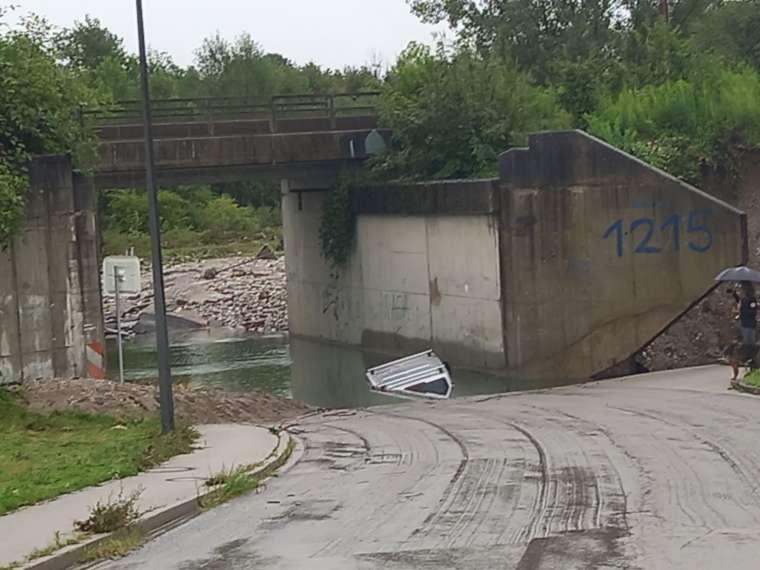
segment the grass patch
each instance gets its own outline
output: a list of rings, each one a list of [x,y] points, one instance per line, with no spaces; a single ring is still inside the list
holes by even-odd
[[[92,546],[85,549],[81,557],[81,562],[94,562],[99,560],[119,558],[125,556],[142,545],[146,537],[143,530],[136,526],[132,526],[115,533],[102,541]]]
[[[212,491],[200,499],[200,505],[202,509],[211,509],[254,490],[261,486],[262,482],[276,473],[290,458],[295,447],[295,442],[291,439],[283,453],[273,462],[256,474],[251,473],[255,465],[225,470],[211,477],[205,484],[209,487],[213,487]]]
[[[753,370],[745,374],[742,380],[747,385],[755,387],[760,388],[760,370]]]
[[[0,390],[0,515],[51,498],[110,480],[134,475],[175,455],[189,452],[198,434],[193,428],[179,428],[169,436],[161,436],[158,420],[136,420],[120,421],[113,417],[69,410],[43,414],[29,411],[13,394]]]

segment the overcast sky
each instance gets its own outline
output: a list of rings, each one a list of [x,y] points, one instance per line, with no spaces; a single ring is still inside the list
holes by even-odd
[[[410,12],[406,0],[143,0],[148,40],[151,48],[170,53],[177,64],[192,64],[194,51],[204,38],[219,32],[223,37],[231,39],[246,31],[267,51],[280,53],[299,64],[313,62],[326,67],[341,68],[347,65],[357,66],[379,57],[389,65],[410,41],[431,42],[433,33],[444,29],[423,24]],[[16,4],[15,15],[32,12],[45,17],[56,26],[67,27],[87,14],[99,18],[106,27],[125,39],[126,46],[132,51],[136,51],[135,1],[131,0],[0,0],[0,4]]]

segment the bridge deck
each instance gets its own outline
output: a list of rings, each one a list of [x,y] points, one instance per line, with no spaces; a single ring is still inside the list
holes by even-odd
[[[252,176],[294,176],[312,181],[304,183],[322,187],[332,184],[338,169],[356,166],[369,157],[365,143],[369,134],[379,127],[374,105],[378,93],[362,93],[328,96],[281,96],[272,98],[266,104],[246,99],[182,99],[154,101],[154,131],[158,176],[160,184],[213,183],[246,179]],[[100,188],[134,187],[143,185],[144,166],[143,126],[140,122],[139,101],[126,101],[108,108],[82,112],[82,119],[92,124],[99,138],[98,162],[95,168],[95,185]],[[386,143],[390,144],[390,131],[379,130]]]

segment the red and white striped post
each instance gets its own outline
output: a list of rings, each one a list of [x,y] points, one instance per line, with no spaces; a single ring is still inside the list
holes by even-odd
[[[86,348],[87,370],[88,376],[95,379],[102,380],[106,378],[106,373],[104,359],[104,345],[99,341],[92,341],[87,344]]]

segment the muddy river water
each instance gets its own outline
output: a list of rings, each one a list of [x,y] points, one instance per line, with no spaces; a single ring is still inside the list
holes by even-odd
[[[171,344],[171,361],[173,377],[178,381],[188,382],[194,385],[211,385],[237,391],[259,390],[294,398],[316,406],[334,408],[360,407],[392,402],[396,399],[370,391],[364,375],[367,368],[389,360],[388,356],[369,353],[354,349],[281,336],[266,337],[251,335],[229,336],[229,331],[201,331],[173,337]],[[455,369],[452,375],[455,397],[530,389],[561,384],[557,382],[539,384],[467,370]],[[157,359],[153,335],[138,337],[125,343],[125,376],[128,381],[153,378],[156,374]],[[109,374],[113,379],[119,375],[114,342],[109,344]]]

